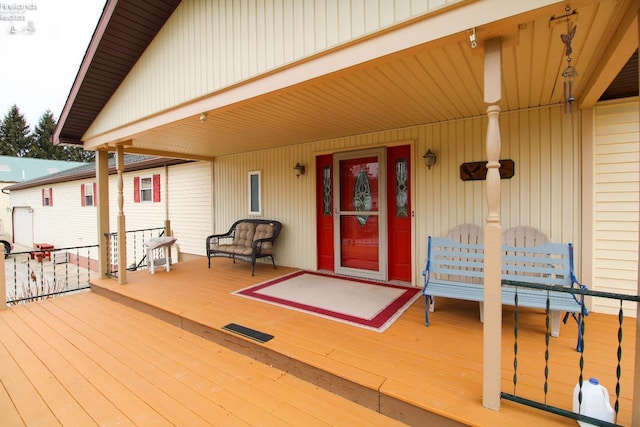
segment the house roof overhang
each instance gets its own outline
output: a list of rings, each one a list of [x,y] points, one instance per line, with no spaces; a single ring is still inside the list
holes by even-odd
[[[567,64],[560,35],[566,32],[565,2],[539,1],[540,7],[520,10],[522,3],[504,0],[494,1],[490,14],[484,1],[465,2],[436,14],[411,21],[245,81],[83,141],[83,135],[127,73],[114,74],[99,66],[104,55],[126,49],[127,44],[115,42],[136,38],[135,29],[122,29],[123,16],[115,9],[138,1],[121,0],[107,4],[56,130],[56,142],[83,144],[87,150],[110,147],[126,142],[126,152],[196,159],[209,159],[219,156],[484,115],[487,109],[483,99],[483,40],[499,37],[503,40],[503,95],[500,105],[504,112],[562,103],[562,70]],[[577,0],[571,4],[576,13],[578,32],[574,42],[574,63],[580,72],[575,89],[578,109],[594,106],[624,68],[638,64],[631,59],[638,46],[637,28],[638,4],[636,0]],[[475,28],[480,42],[477,50],[469,47],[468,28]],[[131,66],[144,51],[144,40],[128,58]],[[154,20],[156,33],[170,14],[168,5],[163,16]],[[111,27],[129,32],[117,38],[109,36]],[[109,87],[94,84],[102,78],[114,81]],[[202,124],[198,118],[201,112],[208,112],[208,120]],[[637,84],[627,94],[637,95]],[[89,101],[91,109],[82,107]]]
[[[96,162],[91,162],[69,169],[36,178],[4,187],[3,190],[12,191],[20,190],[65,182],[69,182],[84,179],[96,179]],[[123,172],[132,172],[186,163],[186,160],[180,159],[133,155],[125,154]],[[118,173],[115,158],[110,158],[108,162],[108,174],[113,175]]]
[[[157,0],[151,1],[129,0],[108,0],[104,8],[62,111],[53,137],[54,143],[82,145],[82,136],[97,116],[153,39],[179,4],[181,0]]]

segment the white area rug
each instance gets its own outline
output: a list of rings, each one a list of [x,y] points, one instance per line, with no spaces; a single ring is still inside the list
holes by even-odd
[[[420,295],[420,288],[398,286],[385,283],[327,275],[319,273],[301,271],[266,282],[233,292],[234,294],[343,322],[381,332],[388,328]]]

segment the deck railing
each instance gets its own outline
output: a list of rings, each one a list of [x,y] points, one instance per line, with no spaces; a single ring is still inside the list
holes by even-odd
[[[33,250],[21,252],[13,252],[5,259],[0,259],[0,264],[4,268],[5,276],[4,283],[0,284],[0,290],[5,296],[7,305],[13,305],[52,297],[63,294],[90,289],[90,278],[97,273],[98,245],[39,250]]]
[[[165,235],[165,229],[161,226],[156,228],[150,228],[126,231],[126,262],[127,270],[132,271],[139,269],[148,267],[148,262],[144,248],[144,242],[149,239]],[[108,248],[107,247],[108,264],[109,268],[108,275],[115,278],[118,277],[118,233],[106,233]]]
[[[604,298],[619,301],[618,320],[618,329],[611,332],[613,336],[617,336],[617,350],[609,368],[611,372],[615,372],[616,381],[613,398],[614,421],[611,423],[576,413],[570,410],[546,404],[549,392],[547,387],[549,376],[548,361],[552,357],[549,345],[550,339],[550,320],[549,299],[547,299],[546,320],[547,328],[545,336],[545,349],[544,356],[545,360],[544,379],[542,386],[544,401],[539,401],[530,399],[517,394],[518,378],[518,337],[519,333],[518,322],[519,312],[517,304],[514,313],[514,356],[513,393],[501,392],[501,398],[512,401],[589,424],[600,426],[616,426],[617,419],[620,408],[620,387],[621,379],[625,373],[621,370],[621,362],[623,357],[622,344],[623,339],[622,326],[625,315],[624,305],[630,303],[626,310],[636,312],[638,303],[640,303],[640,296],[627,295],[573,288],[558,289],[558,287],[511,281],[503,281],[503,285],[525,288],[531,288],[572,293],[577,300],[582,300],[585,296]],[[572,317],[578,322],[578,336],[577,349],[579,356],[577,369],[579,373],[575,380],[576,384],[580,384],[579,388],[581,397],[582,384],[589,379],[582,376],[585,371],[585,355],[589,348],[589,319],[588,312],[583,308],[582,312]],[[558,374],[566,377],[566,371]]]

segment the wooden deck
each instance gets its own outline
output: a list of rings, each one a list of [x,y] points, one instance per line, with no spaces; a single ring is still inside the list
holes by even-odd
[[[55,299],[0,311],[0,413],[13,423],[78,425],[88,423],[148,424],[151,420],[169,424],[356,425],[392,425],[395,419],[410,425],[545,426],[576,426],[575,421],[503,400],[500,412],[482,408],[482,331],[476,304],[439,298],[428,328],[424,326],[424,302],[421,298],[383,334],[229,294],[233,291],[294,270],[257,264],[255,277],[250,277],[250,265],[217,258],[207,270],[206,257],[173,264],[171,272],[128,272],[128,285],[118,285],[116,280],[95,280],[92,293]],[[536,311],[520,312],[517,394],[542,401],[544,380],[544,314]],[[618,324],[616,317],[591,314],[586,325],[584,376],[598,377],[614,396]],[[571,410],[573,388],[579,375],[579,353],[575,352],[576,326],[574,321],[562,326],[560,338],[551,338],[547,403]],[[635,322],[626,321],[623,330],[624,339],[619,424],[630,425],[635,333]],[[513,393],[513,353],[512,310],[505,308],[504,315],[502,391]],[[274,335],[274,340],[261,344],[220,329],[231,322]],[[100,295],[126,304],[117,304]]]

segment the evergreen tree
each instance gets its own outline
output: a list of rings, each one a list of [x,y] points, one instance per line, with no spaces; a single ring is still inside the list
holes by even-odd
[[[32,143],[31,150],[24,156],[35,158],[54,160],[89,162],[93,160],[94,156],[92,152],[85,151],[80,147],[73,147],[59,144],[55,146],[52,142],[53,135],[56,127],[56,122],[51,112],[48,109],[41,117],[32,135]]]
[[[50,140],[55,130],[56,123],[51,112],[48,109],[41,117],[38,124],[32,134],[32,143],[31,150],[24,156],[27,157],[45,159],[59,159],[62,153],[59,146],[54,146]]]
[[[29,126],[24,117],[15,104],[14,104],[4,118],[0,124],[0,155],[18,157],[22,157],[31,150],[31,138]]]

